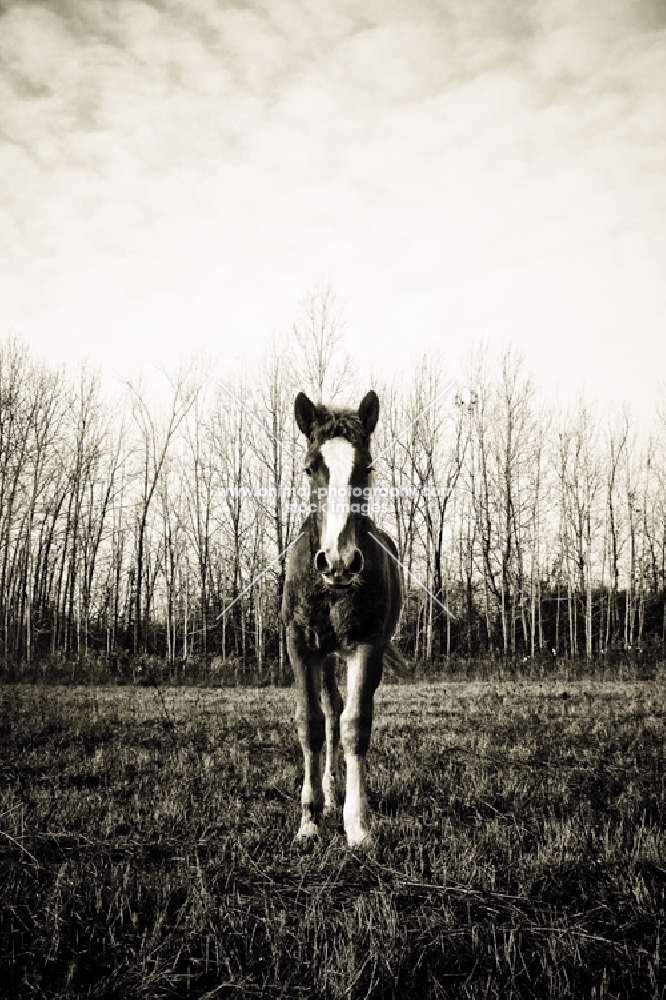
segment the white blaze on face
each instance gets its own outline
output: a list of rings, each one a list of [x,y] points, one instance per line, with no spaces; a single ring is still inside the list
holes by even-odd
[[[321,454],[329,472],[329,480],[324,531],[320,547],[334,559],[338,558],[338,539],[347,522],[349,511],[350,480],[354,455],[354,448],[350,442],[342,438],[334,438],[325,442],[321,448]]]

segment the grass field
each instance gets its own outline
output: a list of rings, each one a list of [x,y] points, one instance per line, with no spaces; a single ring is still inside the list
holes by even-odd
[[[302,768],[293,719],[293,691],[7,687],[0,689],[0,993],[12,997],[517,997],[654,998],[666,996],[663,945],[666,905],[665,725],[666,691],[661,683],[486,683],[380,687],[368,769],[377,845],[370,853],[351,852],[345,845],[340,815],[326,822],[320,843],[307,851],[295,846]]]

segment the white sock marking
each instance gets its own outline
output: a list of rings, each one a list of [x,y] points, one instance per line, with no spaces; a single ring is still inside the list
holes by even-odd
[[[348,843],[352,846],[358,846],[370,837],[370,816],[367,798],[365,757],[353,752],[345,747],[345,758],[347,774],[345,802],[343,810],[343,820]],[[362,650],[358,649],[347,658],[347,694],[345,707],[341,719],[341,726],[344,734],[347,721],[358,719],[361,714],[361,693],[364,665],[364,656]]]

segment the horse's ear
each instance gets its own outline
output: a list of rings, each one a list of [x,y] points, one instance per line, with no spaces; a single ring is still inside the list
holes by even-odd
[[[359,406],[358,415],[367,436],[371,435],[377,423],[379,414],[379,400],[374,390],[370,390],[364,397]]]
[[[294,406],[294,413],[297,424],[302,433],[307,437],[309,437],[316,418],[316,414],[315,407],[311,400],[301,391],[296,398]]]

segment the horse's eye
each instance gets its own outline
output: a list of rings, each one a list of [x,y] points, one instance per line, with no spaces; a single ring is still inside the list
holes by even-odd
[[[307,476],[311,476],[312,472],[312,468],[309,466],[304,467],[304,469]]]

